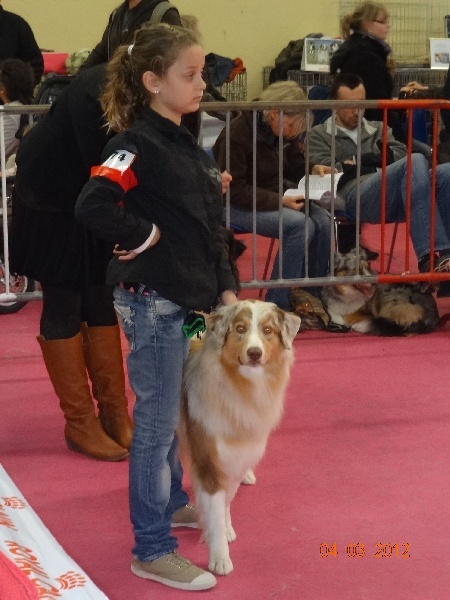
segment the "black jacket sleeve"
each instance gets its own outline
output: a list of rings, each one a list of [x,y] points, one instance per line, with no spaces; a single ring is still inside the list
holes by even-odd
[[[20,40],[21,54],[16,58],[19,58],[26,62],[29,62],[34,72],[34,80],[36,85],[40,82],[44,69],[44,62],[42,53],[37,43],[31,27],[25,21],[21,29]]]

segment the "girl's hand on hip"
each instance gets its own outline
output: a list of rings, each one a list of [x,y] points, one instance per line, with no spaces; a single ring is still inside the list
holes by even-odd
[[[161,236],[161,232],[158,226],[154,225],[154,231],[151,237],[150,241],[146,247],[140,248],[138,253],[134,250],[119,250],[119,244],[116,244],[112,253],[117,256],[119,260],[123,261],[127,261],[132,260],[142,252],[150,248],[156,244],[159,240]]]
[[[119,246],[117,243],[113,251],[113,254],[117,256],[120,261],[128,261],[134,259],[138,254],[137,252],[124,250],[118,250]]]

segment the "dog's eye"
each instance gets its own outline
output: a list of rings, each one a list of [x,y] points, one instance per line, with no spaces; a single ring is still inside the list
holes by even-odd
[[[273,330],[271,327],[267,326],[265,328],[264,326],[263,333],[267,335],[272,334]]]
[[[244,325],[240,324],[236,326],[236,332],[240,334],[242,334],[246,332],[246,329]]]

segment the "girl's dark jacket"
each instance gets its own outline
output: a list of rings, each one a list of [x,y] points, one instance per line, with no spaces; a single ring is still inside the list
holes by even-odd
[[[209,311],[222,291],[235,289],[235,281],[225,252],[221,228],[222,204],[221,175],[216,162],[198,145],[184,125],[179,126],[149,109],[144,109],[140,118],[126,131],[118,134],[108,143],[103,154],[103,162],[115,152],[126,150],[136,156],[131,168],[138,184],[125,192],[121,185],[104,176],[93,176],[84,187],[78,199],[75,212],[76,218],[100,237],[119,244],[121,249],[132,250],[142,245],[149,238],[154,222],[159,228],[162,235],[156,244],[129,261],[120,261],[116,256],[111,260],[107,273],[107,283],[139,282],[154,290],[165,298],[185,308]]]
[[[155,8],[162,0],[141,0],[137,6],[130,10],[128,0],[125,0],[122,4],[111,13],[108,23],[101,40],[96,46],[83,64],[80,70],[86,69],[98,64],[108,62],[114,52],[120,45],[132,43],[135,31],[145,23],[149,21]],[[174,25],[181,25],[180,15],[178,11],[175,7],[168,10],[163,16],[161,21]],[[129,18],[129,22],[125,23],[127,18]]]

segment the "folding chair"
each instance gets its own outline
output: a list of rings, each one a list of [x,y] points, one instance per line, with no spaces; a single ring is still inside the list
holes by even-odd
[[[268,275],[274,249],[275,245],[276,238],[270,238],[269,237],[270,241],[266,258],[264,266],[262,278],[264,281],[268,279]],[[250,234],[253,232],[250,232],[237,225],[230,223],[230,227],[235,235],[244,234]],[[258,296],[261,299],[263,295],[264,288],[260,288]]]

